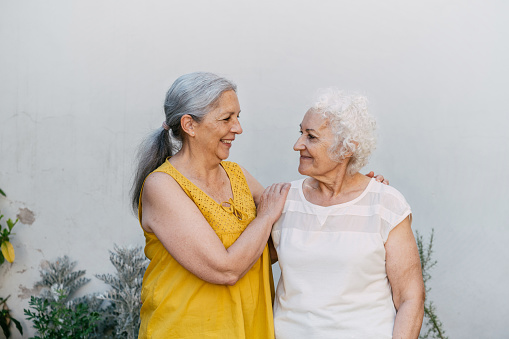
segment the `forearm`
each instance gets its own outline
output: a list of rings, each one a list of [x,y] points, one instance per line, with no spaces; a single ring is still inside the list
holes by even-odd
[[[221,277],[220,279],[224,279],[224,284],[232,285],[247,273],[260,257],[267,244],[273,222],[272,219],[264,216],[259,216],[253,220],[235,242],[226,250],[225,257],[219,260],[223,264],[218,265],[218,272]]]
[[[397,312],[393,332],[393,339],[417,339],[419,335],[422,324],[424,312],[424,308],[423,301],[418,299],[413,300],[409,300],[402,302]]]

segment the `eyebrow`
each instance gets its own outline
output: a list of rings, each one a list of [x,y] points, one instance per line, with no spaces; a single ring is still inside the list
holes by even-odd
[[[305,129],[306,132],[311,132],[309,131],[317,132],[313,129]],[[302,130],[302,126],[303,125],[299,124],[301,130]]]
[[[241,112],[241,111],[240,109],[238,113],[237,113],[233,111],[227,112],[223,112],[223,114],[230,114],[228,115],[236,114],[240,114]]]

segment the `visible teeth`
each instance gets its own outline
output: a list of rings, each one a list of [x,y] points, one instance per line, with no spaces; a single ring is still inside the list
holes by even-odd
[[[231,144],[232,142],[232,140],[222,140],[223,143],[226,143]]]

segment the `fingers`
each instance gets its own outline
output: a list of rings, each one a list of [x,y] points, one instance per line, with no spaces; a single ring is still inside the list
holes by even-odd
[[[377,181],[386,185],[389,185],[389,180],[384,178],[382,175],[378,175],[376,176],[375,177],[376,181]]]
[[[276,183],[266,188],[262,195],[262,200],[269,203],[270,204],[276,203],[276,202],[281,200],[284,202],[289,191],[291,185],[288,183]]]
[[[269,193],[281,194],[286,191],[288,191],[291,185],[288,183],[276,183],[266,188],[266,191],[271,192]]]
[[[375,178],[377,182],[384,183],[382,184],[389,185],[389,180],[385,179],[382,175],[375,175],[373,171],[370,171],[366,176],[371,178]]]
[[[271,221],[271,225],[279,218],[283,210],[286,199],[291,185],[288,183],[278,183],[270,186],[265,189],[260,200],[257,210],[258,212],[258,216],[265,215],[270,217]]]

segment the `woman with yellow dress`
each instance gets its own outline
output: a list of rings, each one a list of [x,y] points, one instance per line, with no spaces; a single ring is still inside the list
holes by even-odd
[[[146,239],[145,254],[151,260],[143,279],[140,338],[219,338],[223,339],[274,338],[272,311],[273,284],[267,242],[272,226],[281,214],[290,184],[275,184],[265,189],[244,169],[235,163],[226,161],[236,136],[242,133],[239,117],[240,110],[235,84],[214,74],[197,72],[185,75],[177,79],[167,93],[164,106],[165,118],[163,125],[143,146],[133,188],[132,205],[138,209],[139,220]]]

